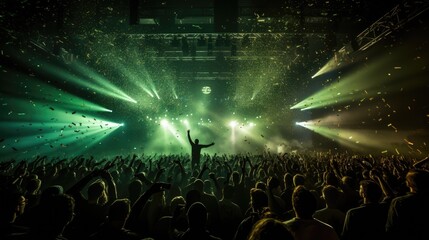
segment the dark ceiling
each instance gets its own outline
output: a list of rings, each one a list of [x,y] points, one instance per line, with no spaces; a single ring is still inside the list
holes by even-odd
[[[27,39],[52,54],[59,55],[59,48],[78,55],[87,55],[82,50],[93,42],[95,36],[105,35],[115,39],[116,46],[128,44],[141,44],[146,56],[154,62],[167,62],[176,70],[178,79],[229,79],[236,74],[237,65],[252,65],[256,61],[275,61],[281,59],[283,66],[303,65],[319,67],[339,49],[353,40],[360,33],[398,4],[406,4],[399,0],[328,0],[324,1],[314,0],[205,0],[132,0],[128,1],[110,0],[63,1],[59,0],[33,1],[18,0],[8,0],[0,2],[3,41],[8,41],[8,37]],[[416,4],[425,4],[418,1],[404,1]],[[188,67],[191,62],[193,67]]]

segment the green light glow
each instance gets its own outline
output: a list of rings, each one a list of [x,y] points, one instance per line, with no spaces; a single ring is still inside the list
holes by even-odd
[[[35,154],[58,153],[73,153],[83,149],[75,146],[81,143],[87,148],[108,135],[121,126],[120,124],[104,120],[90,113],[80,114],[75,111],[71,112],[67,107],[68,105],[64,104],[65,108],[59,107],[63,104],[53,105],[49,101],[45,102],[19,99],[8,98],[3,100],[2,111],[10,113],[3,117],[3,122],[0,123],[0,131],[3,136],[13,136],[5,139],[2,143],[3,152],[4,156],[12,156],[30,151]]]
[[[130,102],[136,103],[138,102],[126,94],[125,93],[102,76],[94,71],[88,67],[77,61],[75,61],[72,65],[79,73],[94,81],[98,84],[98,86],[102,87],[104,90],[99,92],[101,92],[107,94],[113,94],[113,96],[117,96],[117,97]]]
[[[399,154],[399,151],[403,153],[413,151],[420,151],[417,149],[413,149],[408,136],[417,136],[420,130],[406,131],[378,130],[345,128],[341,126],[341,121],[338,121],[338,117],[334,116],[328,116],[323,118],[311,120],[304,122],[297,122],[296,125],[306,128],[326,138],[334,141],[345,147],[361,152],[378,151],[381,153],[390,153]]]
[[[154,96],[145,82],[150,81],[151,81],[149,74],[144,70],[140,69],[136,69],[132,67],[128,66],[128,67],[121,63],[109,61],[109,63],[108,64],[126,78],[127,81],[133,84],[141,89],[146,92],[149,96],[153,98]]]
[[[59,107],[68,110],[72,111],[91,112],[95,111],[106,112],[112,112],[112,110],[106,108],[76,96],[68,93],[62,90],[49,85],[42,82],[37,82],[37,79],[33,79],[21,74],[14,75],[10,74],[11,75],[6,75],[11,79],[19,79],[19,85],[24,86],[26,90],[24,93],[17,93],[16,90],[20,88],[17,85],[13,92],[10,92],[11,95],[24,94],[24,97],[29,100],[25,100],[12,97],[6,98],[6,102],[12,106],[21,105],[26,105],[23,103],[31,103],[31,105],[35,106],[37,101],[39,106],[42,105],[48,105],[54,108]],[[18,85],[18,81],[15,83],[12,81],[8,83],[10,87],[10,85],[14,84]]]
[[[107,96],[109,96],[131,102],[135,103],[137,102],[112,84],[107,80],[103,78],[98,74],[86,67],[76,61],[73,62],[71,66],[75,67],[74,71],[78,70],[78,72],[74,74],[62,66],[57,66],[44,60],[40,58],[30,61],[24,61],[24,59],[32,59],[33,57],[26,53],[25,53],[20,56],[16,53],[11,54],[15,61],[19,62],[28,66],[32,68],[34,71],[43,75],[49,75],[52,77],[58,78],[77,85],[89,88]],[[81,77],[76,75],[84,75]],[[80,69],[83,72],[79,72]]]
[[[120,124],[110,122],[101,120],[94,120],[92,119],[87,122],[76,124],[73,122],[57,122],[53,123],[45,122],[40,123],[36,122],[2,122],[0,128],[2,132],[6,132],[10,129],[20,129],[20,135],[13,138],[7,139],[2,143],[4,148],[8,148],[8,150],[2,152],[6,155],[22,154],[30,150],[35,154],[62,153],[71,153],[75,154],[77,150],[83,150],[80,146],[84,146],[87,148],[98,142],[102,139],[106,137],[120,127]]]
[[[413,89],[420,86],[424,86],[425,82],[422,78],[417,78],[411,73],[419,71],[418,66],[412,66],[406,71],[399,68],[392,68],[396,59],[390,55],[406,56],[408,50],[403,47],[394,50],[396,52],[379,56],[367,61],[367,64],[354,72],[337,79],[328,86],[317,92],[291,107],[291,109],[297,109],[306,110],[313,109],[355,101],[363,101],[379,94],[381,88],[385,92],[391,93],[400,91],[405,88]],[[391,72],[383,72],[379,69],[391,69]],[[414,81],[404,81],[408,78]]]

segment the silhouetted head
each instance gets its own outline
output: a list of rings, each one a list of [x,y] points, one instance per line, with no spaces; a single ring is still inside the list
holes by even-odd
[[[268,197],[264,191],[260,189],[254,188],[253,187],[250,191],[251,201],[251,205],[254,211],[258,211],[263,209],[264,207],[268,207]]]
[[[327,185],[323,187],[322,192],[322,196],[328,206],[335,206],[336,202],[337,203],[341,193],[340,192],[335,186],[329,185]]]
[[[429,192],[429,171],[424,170],[420,169],[415,169],[409,171],[406,176],[406,183],[408,187],[413,189],[411,190],[414,192]]]
[[[195,139],[195,144],[199,144],[199,139]]]
[[[293,182],[295,187],[302,185],[306,184],[305,183],[305,176],[301,174],[295,174],[293,178]]]
[[[262,182],[263,181],[259,181],[255,184],[255,188],[260,189],[264,191],[266,191],[266,183]]]
[[[194,189],[200,192],[201,193],[203,193],[204,189],[204,182],[200,179],[196,179],[194,182]]]
[[[207,219],[207,210],[205,206],[200,202],[194,202],[190,207],[187,213],[189,228],[194,229],[201,229],[205,227]]]
[[[375,203],[379,202],[383,194],[381,189],[379,185],[373,181],[369,180],[363,180],[360,182],[360,186],[359,193],[362,198],[366,198],[368,202]]]
[[[303,186],[301,185],[297,187],[296,187],[293,193],[292,198],[292,203],[296,216],[303,219],[312,219],[312,217],[317,208],[317,200],[313,194]]]
[[[108,201],[107,197],[105,181],[99,180],[89,185],[89,186],[87,190],[88,196],[88,200],[97,202],[97,204],[103,205]]]

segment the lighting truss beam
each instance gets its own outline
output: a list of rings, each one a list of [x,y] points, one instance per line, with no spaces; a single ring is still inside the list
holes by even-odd
[[[425,1],[408,1],[404,3],[396,6],[391,10],[358,35],[356,38],[357,45],[359,46],[359,51],[363,51],[367,49],[394,31],[400,28],[405,24],[429,9],[429,2]],[[344,47],[338,51],[341,52],[345,52],[345,47]]]

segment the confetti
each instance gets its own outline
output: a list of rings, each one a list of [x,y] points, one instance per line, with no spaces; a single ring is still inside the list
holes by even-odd
[[[408,140],[404,138],[403,140],[409,145],[411,145],[411,146],[415,144],[413,143]]]

